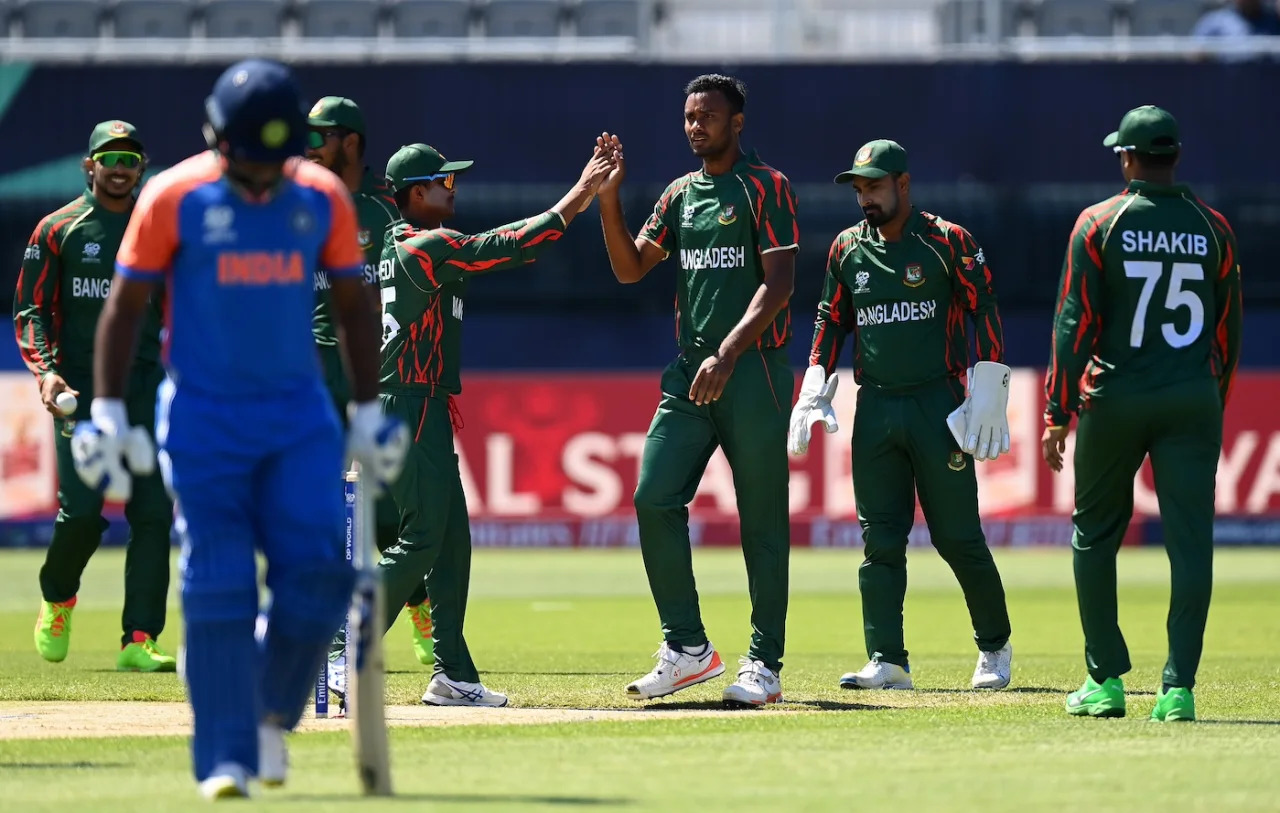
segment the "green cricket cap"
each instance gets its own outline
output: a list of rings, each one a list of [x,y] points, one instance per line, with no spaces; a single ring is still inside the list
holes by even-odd
[[[385,172],[386,181],[393,191],[398,191],[414,181],[425,180],[435,175],[464,172],[474,164],[472,160],[448,161],[436,150],[427,144],[417,143],[401,147],[389,160]]]
[[[880,178],[893,173],[904,173],[908,171],[907,158],[905,149],[895,141],[884,139],[878,139],[867,143],[860,148],[855,155],[853,166],[848,170],[837,175],[834,180],[837,184],[848,184],[855,176],[873,179]]]
[[[308,126],[313,127],[341,127],[361,135],[365,135],[365,123],[363,115],[357,104],[349,98],[337,96],[327,96],[318,100],[308,113]]]
[[[127,140],[133,142],[141,152],[143,145],[137,134],[135,126],[130,123],[120,120],[109,120],[97,124],[93,129],[90,136],[88,146],[88,154],[92,155],[109,143],[120,140]]]
[[[1106,136],[1102,144],[1116,152],[1132,151],[1147,154],[1169,154],[1178,152],[1180,148],[1179,128],[1177,122],[1169,112],[1153,105],[1145,105],[1129,111],[1122,119],[1117,130]]]

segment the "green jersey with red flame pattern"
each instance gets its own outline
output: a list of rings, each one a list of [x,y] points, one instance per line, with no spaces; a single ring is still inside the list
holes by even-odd
[[[1239,358],[1242,317],[1240,272],[1236,239],[1227,219],[1193,195],[1186,185],[1163,186],[1135,180],[1120,194],[1083,210],[1074,227],[1066,254],[1055,313],[1053,346],[1046,381],[1046,424],[1063,427],[1091,399],[1113,394],[1131,394],[1194,378],[1216,378],[1225,405]]]
[[[539,253],[561,237],[566,224],[557,212],[548,211],[532,218],[511,223],[481,234],[467,235],[447,228],[421,229],[401,219],[393,223],[387,233],[378,272],[382,306],[381,385],[382,392],[451,395],[461,392],[459,364],[465,293],[468,279],[476,274],[518,267],[534,261]]]
[[[111,289],[116,255],[131,213],[115,213],[98,204],[91,191],[86,190],[82,195],[39,221],[25,250],[14,300],[14,318],[17,341],[25,364],[38,378],[50,373],[61,375],[73,388],[91,393],[96,325]],[[145,320],[135,358],[134,371],[150,374],[161,359],[159,294],[155,294]]]
[[[352,195],[357,217],[358,242],[365,256],[364,270],[366,281],[372,285],[377,285],[376,272],[383,249],[383,239],[388,226],[399,217],[391,191],[381,180],[377,179],[366,169],[359,189]],[[313,332],[317,345],[335,348],[338,344],[334,322],[331,313],[329,283],[327,275],[323,270],[316,270],[314,284],[317,300],[313,318]]]
[[[764,279],[762,256],[768,252],[798,249],[797,202],[785,175],[762,162],[754,152],[741,158],[728,173],[713,176],[700,169],[675,180],[667,187],[639,236],[680,260],[681,272],[677,287],[677,342],[682,349],[716,349],[742,318]],[[791,337],[790,305],[783,307],[755,344],[760,349],[784,347]]]
[[[959,377],[969,365],[969,339],[965,316],[973,321],[978,360],[1003,362],[1003,335],[990,273],[983,250],[965,229],[930,213],[912,209],[899,241],[887,241],[865,221],[839,233],[831,246],[809,362],[824,367],[828,375],[836,369],[846,334],[855,335],[854,374],[857,383],[891,390],[908,389],[946,377]]]

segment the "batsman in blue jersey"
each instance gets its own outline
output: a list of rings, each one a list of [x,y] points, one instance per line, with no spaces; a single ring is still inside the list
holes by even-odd
[[[366,286],[352,198],[334,174],[302,159],[308,130],[303,98],[289,69],[277,63],[251,59],[226,69],[206,101],[208,150],[162,173],[143,189],[117,256],[116,275],[97,329],[92,424],[82,424],[73,444],[78,470],[87,483],[118,499],[131,491],[131,477],[154,465],[153,448],[144,430],[129,425],[122,397],[151,289],[162,280],[166,286],[165,363],[168,376],[158,395],[157,426],[161,473],[176,502],[182,543],[181,592],[186,625],[185,676],[194,716],[193,767],[202,794],[210,799],[245,796],[253,776],[269,786],[285,781],[284,733],[296,727],[351,595],[354,574],[344,555],[342,471],[345,465],[342,429],[326,389],[311,330],[314,272],[327,271],[340,340],[353,384],[347,452],[377,488],[397,477],[407,445],[407,428],[384,419],[377,402],[378,330],[372,293]],[[272,600],[266,637],[260,646],[253,636],[259,605],[255,552],[264,554]]]

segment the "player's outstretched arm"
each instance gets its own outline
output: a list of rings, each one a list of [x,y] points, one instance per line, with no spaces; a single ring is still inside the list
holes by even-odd
[[[847,231],[837,235],[830,248],[821,299],[819,303],[809,358],[809,366],[821,366],[827,376],[835,371],[846,336],[856,330],[856,315],[853,305],[852,293],[843,276],[842,262],[854,245],[851,235]]]
[[[626,224],[619,193],[620,187],[625,175],[625,161],[621,139],[606,132],[597,138],[597,149],[610,151],[615,163],[599,187],[599,201],[602,230],[611,266],[616,278],[624,284],[637,282],[668,255],[670,250],[664,243],[672,240],[673,233],[662,224],[670,199],[670,188],[659,202],[641,237],[633,237]]]

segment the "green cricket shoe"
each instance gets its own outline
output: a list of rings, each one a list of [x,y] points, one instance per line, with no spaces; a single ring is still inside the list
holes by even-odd
[[[1107,717],[1124,717],[1126,713],[1126,705],[1123,682],[1120,678],[1109,678],[1100,684],[1088,676],[1080,689],[1068,695],[1065,704],[1066,711],[1070,714],[1076,716]]]
[[[134,641],[122,647],[117,659],[116,671],[151,672],[175,672],[177,663],[174,657],[162,651],[154,639],[147,633],[136,631],[133,634]]]
[[[1194,697],[1190,689],[1179,687],[1171,688],[1166,692],[1162,686],[1157,695],[1157,701],[1151,715],[1151,720],[1162,722],[1186,722],[1195,721],[1196,717]]]
[[[407,607],[412,625],[412,640],[414,653],[422,665],[434,665],[433,629],[430,613],[430,601],[417,605],[411,605]]]
[[[34,630],[34,640],[37,651],[44,660],[54,663],[64,661],[68,653],[71,633],[71,622],[73,610],[78,599],[74,596],[66,602],[42,602],[40,611]]]

